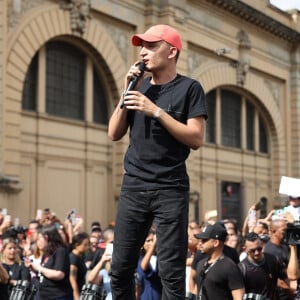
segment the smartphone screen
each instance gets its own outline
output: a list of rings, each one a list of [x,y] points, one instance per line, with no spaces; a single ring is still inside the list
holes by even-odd
[[[113,250],[113,243],[107,243],[106,247],[106,251],[107,255],[112,256]]]

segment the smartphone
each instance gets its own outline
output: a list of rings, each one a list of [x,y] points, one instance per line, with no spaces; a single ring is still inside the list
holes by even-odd
[[[17,216],[14,220],[14,228],[17,229],[19,227],[20,223],[20,218],[18,217]]]
[[[7,208],[2,208],[1,213],[3,216],[4,218],[7,214]]]
[[[112,256],[113,250],[113,243],[107,243],[106,246],[106,252],[108,256]]]
[[[279,209],[275,211],[272,217],[272,220],[282,220],[284,215],[284,211],[283,209]]]
[[[11,220],[11,216],[9,215],[5,215],[4,220],[6,222],[10,222]]]
[[[36,218],[38,220],[42,219],[43,211],[42,209],[37,209]]]

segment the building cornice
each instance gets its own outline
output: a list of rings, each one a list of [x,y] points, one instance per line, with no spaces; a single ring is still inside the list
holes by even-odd
[[[276,36],[287,41],[292,43],[296,43],[300,42],[300,33],[285,25],[281,23],[273,18],[250,6],[238,0],[205,0],[231,13],[247,22],[248,22]]]

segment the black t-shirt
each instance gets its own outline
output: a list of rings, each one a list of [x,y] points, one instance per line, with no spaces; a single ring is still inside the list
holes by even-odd
[[[94,253],[92,261],[89,267],[89,270],[92,270],[97,264],[101,259],[103,254],[105,250],[105,248],[97,248],[97,249]]]
[[[274,255],[277,259],[283,268],[287,268],[288,263],[289,251],[288,246],[283,244],[284,245],[278,246],[270,241],[265,245],[264,252],[264,253],[268,253]]]
[[[62,280],[56,280],[50,279],[44,276],[43,275],[42,281],[40,285],[40,295],[41,299],[46,300],[56,299],[62,297],[68,296],[68,295],[72,296],[73,292],[69,280],[70,264],[69,255],[66,249],[62,247],[59,247],[52,256],[48,257],[43,257],[42,262],[45,268],[62,271],[65,275]]]
[[[176,140],[155,118],[149,117],[137,111],[128,111],[128,119],[130,130],[130,143],[124,159],[124,164],[125,172],[122,189],[135,191],[144,190],[152,190],[174,188],[185,190],[189,190],[189,182],[185,162],[190,152],[190,148]],[[204,91],[199,82],[184,76],[178,75],[173,81],[163,85],[151,85],[150,78],[144,79],[139,90],[157,105],[175,119],[180,122],[186,124],[188,119],[200,116],[207,118],[207,111]]]
[[[233,300],[232,295],[230,291],[244,288],[244,284],[242,276],[240,270],[237,265],[229,258],[225,256],[214,263],[211,268],[207,263],[208,258],[202,259],[198,264],[196,274],[196,280],[199,293],[202,285],[202,300]],[[201,283],[203,279],[203,286]],[[203,271],[206,270],[207,272]]]
[[[76,266],[77,268],[77,276],[76,280],[79,291],[80,293],[85,282],[85,278],[87,270],[84,260],[81,256],[75,255],[75,254],[71,252],[69,255],[70,259],[70,264]]]
[[[29,270],[25,267],[23,263],[21,264],[16,264],[18,263],[13,264],[9,264],[3,263],[3,267],[7,270],[7,272],[9,275],[10,279],[16,280],[16,281],[20,280],[24,281],[23,280],[31,281],[31,278]],[[5,286],[8,288],[8,296],[11,292],[13,287],[9,284]],[[1,287],[1,290],[5,288],[3,287]],[[1,297],[0,297],[1,300],[3,298]]]
[[[264,255],[264,260],[260,264],[256,264],[250,261],[247,256],[242,262],[238,263],[244,279],[246,293],[253,293],[260,294],[270,299],[276,299],[276,293],[277,279],[279,278],[284,279],[285,275],[276,257],[270,254],[266,253]]]
[[[3,263],[3,266],[7,271],[10,277],[10,279],[17,280],[25,280],[30,281],[31,279],[30,273],[28,269],[22,264],[18,264],[16,263],[11,265],[9,264]]]

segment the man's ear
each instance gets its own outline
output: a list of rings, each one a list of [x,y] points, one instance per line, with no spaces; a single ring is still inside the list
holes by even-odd
[[[220,240],[215,239],[214,242],[214,247],[218,247],[220,244]]]
[[[176,47],[171,46],[169,52],[170,52],[169,57],[170,58],[176,57],[178,50]]]

